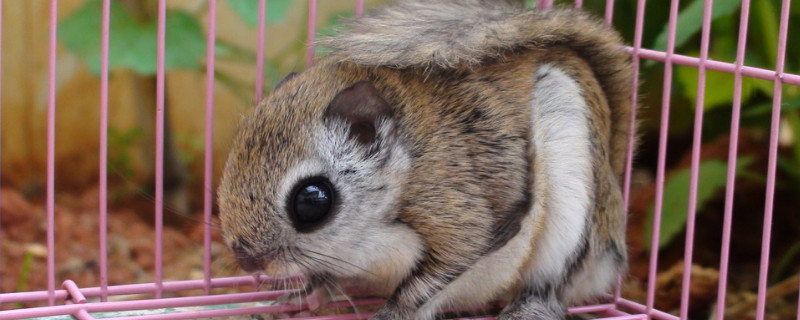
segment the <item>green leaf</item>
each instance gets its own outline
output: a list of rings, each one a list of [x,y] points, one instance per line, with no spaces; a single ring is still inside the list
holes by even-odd
[[[168,68],[174,68],[193,69],[198,67],[201,60],[205,57],[207,48],[206,37],[197,19],[186,12],[182,11],[167,12],[166,31],[166,52],[165,61]]]
[[[753,4],[752,23],[751,34],[757,35],[751,38],[759,49],[760,53],[762,53],[766,63],[763,67],[770,68],[776,65],[776,61],[778,41],[778,36],[779,10],[772,1],[766,0],[757,1]]]
[[[794,162],[789,157],[779,155],[777,159],[777,164],[778,168],[788,173],[792,176],[796,178],[800,178],[800,170]]]
[[[704,98],[704,109],[709,110],[719,107],[730,107],[733,100],[735,78],[733,74],[707,70],[706,75],[706,82]],[[676,79],[682,86],[684,96],[694,105],[697,97],[698,69],[690,67],[678,67],[676,70]],[[752,96],[755,91],[761,91],[767,94],[771,94],[772,81],[770,81],[748,77],[742,77],[742,101],[745,102]]]
[[[152,20],[141,23],[134,20],[124,7],[111,2],[109,57],[109,65],[112,70],[119,68],[130,68],[144,75],[153,75],[156,71],[157,43],[157,22]],[[97,75],[100,71],[101,39],[101,1],[93,0],[88,2],[64,19],[58,26],[59,39],[71,51],[77,54],[89,67],[92,73]],[[199,67],[201,59],[205,54],[206,46],[205,36],[196,18],[183,11],[171,11],[167,13],[166,29],[166,46],[165,65],[168,70],[179,68],[194,69]]]
[[[684,168],[671,175],[667,180],[664,187],[663,204],[659,247],[663,247],[670,243],[676,235],[682,231],[686,225],[689,198],[690,168]],[[702,212],[704,206],[720,191],[724,189],[726,182],[727,164],[719,160],[708,160],[700,163],[699,170],[697,196],[697,213]],[[653,213],[654,204],[650,204],[644,231],[645,248],[649,248],[652,233]],[[752,163],[752,158],[744,157],[737,160],[737,176],[748,166]]]
[[[775,267],[775,271],[771,274],[770,281],[771,283],[775,283],[781,279],[779,278],[791,270],[792,270],[793,262],[800,254],[800,242],[796,242],[787,250],[784,253]]]
[[[231,9],[239,15],[246,24],[253,27],[258,25],[259,9],[259,2],[254,0],[228,0],[227,2]],[[273,24],[280,23],[284,21],[289,8],[292,4],[292,0],[268,0],[266,3],[265,22],[268,24]]]
[[[178,11],[167,12],[166,31],[165,66],[168,70],[175,69],[196,69],[200,67],[200,61],[205,54],[206,46],[206,41],[198,21],[187,13]],[[120,52],[120,66],[128,67],[144,75],[154,75],[157,70],[157,24],[155,20],[137,28],[127,45],[127,50]],[[119,46],[125,46],[124,42],[120,41]],[[112,29],[112,40],[115,38]]]
[[[704,0],[695,0],[680,12],[678,16],[675,43],[675,47],[679,48],[702,28],[704,5]],[[740,6],[742,0],[715,0],[712,7],[712,21],[718,18],[727,17],[734,13]],[[668,25],[666,23],[655,40],[654,49],[663,51],[667,48]]]
[[[78,55],[89,67],[94,74],[99,74],[100,70],[101,22],[101,2],[97,0],[87,1],[82,7],[81,7],[59,22],[57,34],[60,41],[64,44],[66,48]],[[126,32],[130,30],[129,26],[134,23],[129,14],[122,7],[112,4],[110,18],[111,28],[114,32],[114,36],[120,36],[128,39],[133,36]],[[119,54],[110,54],[110,63],[118,63],[119,59]],[[110,45],[110,51],[119,51],[117,50],[112,50]]]
[[[771,102],[766,102],[750,107],[746,110],[742,112],[742,117],[750,117],[766,115],[771,113],[773,107]],[[781,105],[782,113],[790,110],[800,109],[800,96],[796,96],[794,97],[790,97],[783,100]]]
[[[23,292],[27,291],[27,284],[31,271],[30,271],[33,258],[33,254],[28,250],[26,250],[24,255],[20,273],[19,277],[17,281],[17,292]],[[12,306],[19,309],[23,307],[22,303],[18,302]]]

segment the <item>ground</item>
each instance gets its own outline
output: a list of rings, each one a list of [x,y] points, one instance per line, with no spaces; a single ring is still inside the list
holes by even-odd
[[[4,292],[45,290],[46,286],[46,209],[42,197],[28,196],[15,189],[0,189],[0,266],[1,278],[0,289]],[[123,196],[116,196],[127,192],[112,188],[108,217],[108,260],[110,285],[153,282],[154,232],[152,216],[153,201],[139,190]],[[86,188],[79,191],[59,191],[55,209],[56,282],[58,287],[63,280],[72,279],[81,287],[99,286],[98,188]],[[203,233],[202,214],[180,215],[167,208],[164,214],[178,216],[181,223],[167,225],[164,230],[164,280],[202,279]],[[696,246],[690,302],[690,313],[693,318],[707,317],[715,308],[718,278],[718,245],[718,232],[705,232],[700,229]],[[631,257],[631,272],[624,280],[623,296],[633,301],[644,302],[649,254],[642,244],[641,233],[644,219],[635,213],[652,193],[652,179],[641,173],[634,181],[636,191],[632,196],[632,213],[629,222],[629,238]],[[758,270],[757,257],[734,255],[731,260],[731,269],[725,319],[753,319],[756,301],[755,286]],[[657,281],[656,308],[675,314],[679,313],[682,270],[683,241],[676,241],[661,251]],[[768,293],[768,319],[792,319],[796,316],[798,277],[790,274],[771,282]],[[215,219],[212,223],[212,267],[214,277],[223,277],[243,274],[236,265],[229,250],[221,242]],[[733,243],[760,243],[759,237],[740,232],[735,227]],[[707,213],[698,217],[698,226],[719,225],[719,215]],[[752,192],[746,184],[739,187],[742,192]],[[1,309],[15,308],[20,305],[4,304]],[[775,250],[780,251],[786,244],[776,243]],[[201,294],[197,292],[187,292],[182,295]],[[748,226],[745,220],[737,226]],[[760,219],[760,215],[754,215],[754,221]]]

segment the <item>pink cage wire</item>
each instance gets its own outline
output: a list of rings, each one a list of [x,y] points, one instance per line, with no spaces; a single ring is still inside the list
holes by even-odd
[[[212,161],[214,62],[217,0],[208,0],[208,33],[205,119],[204,206],[204,274],[202,280],[163,281],[162,239],[164,200],[164,105],[166,0],[158,0],[157,108],[156,113],[155,266],[153,283],[117,285],[108,285],[107,229],[108,93],[110,0],[103,0],[100,113],[99,202],[99,287],[81,288],[72,280],[64,281],[58,289],[55,280],[54,220],[55,190],[56,34],[58,0],[50,0],[47,159],[46,209],[47,213],[47,289],[41,291],[0,293],[0,305],[13,303],[46,302],[47,306],[0,311],[0,320],[56,316],[71,316],[78,319],[96,319],[93,313],[185,307],[274,300],[288,291],[266,291],[211,295],[211,289],[231,287],[258,287],[259,283],[273,283],[279,280],[264,276],[213,278],[211,268]],[[637,4],[633,45],[625,48],[632,55],[635,74],[633,88],[638,88],[640,66],[643,59],[664,62],[664,79],[656,178],[656,191],[646,301],[639,303],[622,297],[618,288],[607,303],[569,308],[572,314],[592,314],[598,319],[687,319],[689,307],[689,285],[682,285],[680,314],[674,315],[655,308],[656,276],[659,254],[658,242],[663,204],[667,138],[673,71],[675,64],[699,69],[694,123],[689,202],[683,269],[683,284],[691,283],[700,156],[706,82],[706,71],[710,70],[733,74],[735,78],[725,198],[724,217],[715,319],[723,319],[725,306],[738,143],[739,137],[743,77],[765,79],[774,83],[766,190],[763,215],[764,222],[758,288],[756,319],[765,319],[766,292],[775,190],[782,85],[800,86],[800,75],[784,72],[791,0],[782,0],[775,70],[744,66],[745,49],[751,0],[742,0],[736,61],[732,63],[709,59],[711,12],[713,0],[705,0],[699,57],[675,54],[675,42],[679,0],[671,0],[666,51],[642,48],[646,0],[639,0]],[[299,311],[302,307],[278,305],[178,312],[162,314],[120,316],[115,319],[187,319]],[[261,100],[264,71],[265,11],[267,0],[259,0],[256,100]],[[313,64],[317,0],[309,0],[307,65]],[[628,151],[623,197],[627,207],[630,197],[632,153]],[[309,317],[302,319],[359,319],[370,317],[370,313]],[[203,289],[204,295],[185,297],[162,298],[163,293]],[[109,301],[109,296],[144,294],[154,294],[152,299]],[[606,24],[611,26],[614,10],[614,0],[606,0]],[[363,299],[354,302],[356,306],[378,305],[382,299]],[[552,6],[553,0],[536,0],[540,9]],[[355,6],[356,16],[363,12],[364,0],[357,0]],[[584,1],[574,0],[574,6],[580,10]],[[0,0],[0,30],[2,30],[2,4],[4,0]],[[349,306],[347,302],[335,302],[334,305]],[[629,137],[629,145],[633,146],[633,137]],[[630,120],[633,126],[635,114]]]

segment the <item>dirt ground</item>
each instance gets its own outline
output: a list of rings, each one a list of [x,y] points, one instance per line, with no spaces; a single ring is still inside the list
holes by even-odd
[[[47,235],[46,210],[43,201],[29,201],[18,190],[0,189],[0,222],[1,228],[0,268],[2,279],[1,292],[30,291],[47,289],[46,260],[47,256],[46,239]],[[97,189],[89,189],[75,195],[59,195],[55,209],[55,239],[56,285],[67,279],[72,279],[81,287],[99,286],[99,257],[98,194]],[[144,220],[135,210],[111,206],[108,212],[108,284],[112,285],[153,282],[155,236],[153,222]],[[190,217],[183,228],[165,227],[163,236],[164,281],[194,279],[203,279],[203,232],[202,213]],[[212,230],[212,267],[215,278],[240,274],[227,248],[221,243],[218,228],[214,226]]]
[[[46,286],[46,210],[42,197],[27,197],[17,189],[0,189],[0,267],[2,292],[45,290]],[[98,189],[90,188],[76,192],[60,192],[56,200],[55,217],[56,286],[66,279],[72,279],[81,287],[99,286]],[[154,262],[154,227],[151,219],[153,203],[149,197],[134,193],[110,202],[108,216],[108,249],[109,285],[152,282]],[[203,235],[202,213],[198,212],[190,216],[178,215],[182,224],[166,226],[164,230],[164,280],[202,279]],[[652,197],[653,181],[647,174],[636,174],[629,227],[630,274],[624,278],[623,297],[642,303],[646,300],[648,253],[643,245],[641,237],[644,220],[637,212]],[[714,310],[717,296],[719,232],[698,232],[692,271],[692,285],[689,305],[691,318],[707,318]],[[758,255],[737,249],[731,260],[725,319],[753,319],[755,310],[758,269]],[[655,302],[657,308],[674,314],[679,313],[682,270],[683,244],[682,240],[662,249],[660,255]],[[797,310],[798,275],[789,275],[770,283],[767,302],[768,320],[795,319]],[[212,221],[212,268],[214,278],[243,274],[236,265],[229,250],[221,242],[218,229]],[[753,220],[735,223],[733,246],[760,246],[760,238],[735,229],[758,223],[759,215],[755,215]],[[720,225],[720,214],[706,214],[698,217],[698,226]],[[786,245],[776,241],[774,252],[781,252]],[[755,192],[745,184],[739,187],[741,193]],[[1,309],[15,308],[20,305],[4,304]],[[177,215],[166,208],[165,215]],[[183,295],[200,294],[195,291]],[[778,219],[776,225],[786,222]]]

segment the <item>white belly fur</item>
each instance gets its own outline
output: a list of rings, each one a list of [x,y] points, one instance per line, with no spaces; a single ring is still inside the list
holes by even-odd
[[[533,164],[545,174],[546,190],[536,190],[543,186],[537,185],[534,189],[534,195],[546,195],[543,206],[545,218],[542,233],[532,254],[532,263],[527,275],[529,281],[540,279],[557,279],[565,270],[567,260],[574,252],[581,239],[584,228],[593,202],[592,157],[590,149],[590,131],[587,117],[588,107],[581,94],[581,89],[576,81],[557,68],[550,66],[541,66],[536,75],[544,75],[537,84],[534,92],[533,125],[533,144],[537,154]]]
[[[535,151],[534,167],[537,173],[535,179],[547,183],[538,183],[533,187],[534,203],[529,214],[522,222],[521,230],[507,244],[483,258],[422,307],[418,315],[424,318],[441,308],[480,304],[499,298],[511,289],[520,285],[520,281],[537,282],[561,277],[568,259],[579,243],[593,200],[592,166],[589,139],[588,108],[577,82],[555,66],[545,65],[538,69],[535,76],[542,76],[536,84],[532,97],[532,144]],[[591,287],[604,289],[609,278],[602,274],[597,280],[585,279]],[[537,224],[535,219],[543,219],[540,230],[534,230]],[[528,254],[532,255],[526,270],[521,270],[528,260]]]

